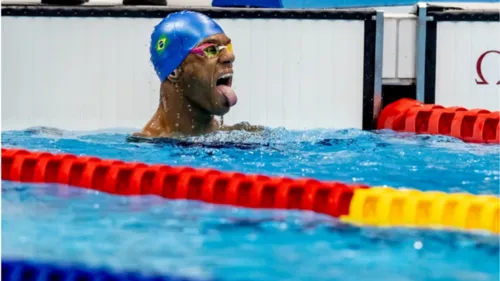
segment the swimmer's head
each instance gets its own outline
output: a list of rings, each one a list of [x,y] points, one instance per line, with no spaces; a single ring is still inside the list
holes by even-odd
[[[150,53],[153,66],[161,82],[175,84],[186,99],[212,114],[222,115],[228,112],[230,107],[237,103],[237,98],[231,87],[233,70],[232,65],[235,59],[232,49],[231,41],[217,23],[205,15],[196,12],[182,11],[170,14],[155,27],[151,37]]]

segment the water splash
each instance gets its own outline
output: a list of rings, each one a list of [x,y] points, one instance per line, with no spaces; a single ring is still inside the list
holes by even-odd
[[[122,131],[73,132],[43,128],[35,128],[25,131],[2,132],[2,144],[7,147],[25,147],[30,149],[72,153],[87,155],[97,155],[104,158],[118,158],[122,160],[174,165],[186,165],[196,167],[209,167],[229,171],[238,171],[271,175],[298,177],[311,177],[323,180],[335,180],[373,185],[388,185],[396,187],[410,187],[424,190],[465,191],[477,194],[499,194],[500,176],[500,146],[464,143],[459,140],[449,137],[403,134],[398,134],[390,131],[328,130],[293,131],[282,128],[272,129],[268,128],[260,132],[232,131],[220,131],[202,136],[179,139],[153,139],[148,143],[126,142],[127,134]]]

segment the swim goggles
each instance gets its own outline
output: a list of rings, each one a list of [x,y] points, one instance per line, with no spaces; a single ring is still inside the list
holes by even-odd
[[[232,45],[231,43],[225,46],[222,46],[210,43],[206,43],[208,44],[203,44],[191,50],[190,53],[201,55],[206,57],[209,58],[219,55],[222,51],[223,49],[227,49],[228,51],[232,53]]]

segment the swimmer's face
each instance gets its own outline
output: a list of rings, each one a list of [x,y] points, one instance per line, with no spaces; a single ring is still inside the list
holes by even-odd
[[[214,115],[224,115],[229,111],[230,107],[235,104],[237,99],[232,87],[233,64],[235,57],[232,52],[231,41],[225,34],[218,34],[209,37],[202,41],[192,53],[187,56],[182,65],[182,72],[180,75],[184,89],[184,93],[185,97],[200,107]]]

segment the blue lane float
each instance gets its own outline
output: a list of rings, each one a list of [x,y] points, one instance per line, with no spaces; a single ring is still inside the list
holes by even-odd
[[[173,276],[155,275],[147,276],[143,274],[134,272],[115,272],[102,268],[95,269],[82,266],[63,266],[46,263],[42,263],[33,261],[19,260],[7,260],[3,257],[2,262],[2,270],[1,275],[2,281],[120,281],[124,280],[129,281],[202,281],[202,279],[197,279]]]

